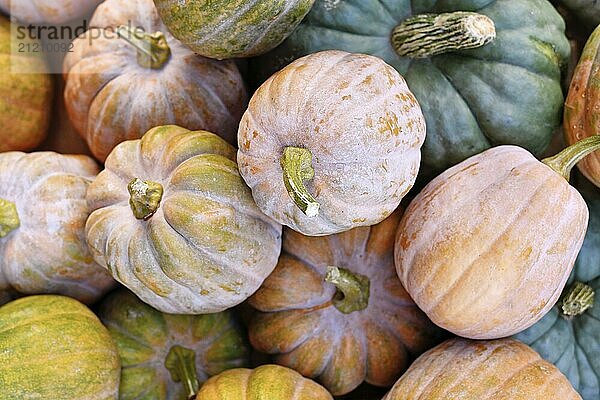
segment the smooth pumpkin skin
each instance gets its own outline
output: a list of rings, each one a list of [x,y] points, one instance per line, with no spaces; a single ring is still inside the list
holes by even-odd
[[[477,339],[489,339],[505,337],[524,330],[542,318],[556,302],[567,280],[584,239],[588,220],[588,209],[582,196],[560,175],[522,148],[506,145],[493,148],[470,158],[443,173],[427,185],[408,207],[398,230],[395,249],[396,269],[404,286],[415,301],[434,323],[460,336]]]
[[[0,0],[0,10],[25,23],[38,24],[45,23],[56,24],[60,24],[74,20],[78,18],[86,16],[93,11],[96,6],[102,2],[102,0]]]
[[[540,355],[524,344],[514,339],[505,339],[490,341],[473,341],[458,338],[448,340],[419,357],[382,400],[436,400],[459,399],[496,400],[573,400],[581,398],[557,368],[542,359]]]
[[[87,190],[87,201],[93,211],[87,221],[86,234],[94,259],[112,273],[114,277],[147,303],[162,312],[180,314],[198,314],[219,312],[238,304],[253,294],[275,267],[281,248],[281,226],[260,213],[238,171],[235,161],[235,149],[217,135],[204,131],[192,132],[176,126],[165,126],[152,129],[139,140],[129,141],[119,144],[107,159],[105,168]],[[160,183],[165,190],[156,214],[146,221],[136,219],[129,204],[128,184],[135,178]]]
[[[211,378],[201,387],[195,400],[333,400],[332,396],[323,387],[311,380],[303,377],[295,371],[278,365],[263,365],[253,370],[249,369],[231,369]]]
[[[182,2],[178,0],[154,0],[162,19],[173,35],[197,53],[204,56],[219,59],[257,56],[275,48],[294,30],[309,11],[315,0],[190,0]]]
[[[220,135],[231,143],[235,143],[237,127],[247,101],[247,95],[242,78],[235,64],[231,61],[221,62],[197,56],[171,35],[162,23],[152,0],[107,0],[99,6],[89,24],[93,28],[75,40],[73,51],[66,56],[63,69],[66,82],[65,101],[70,119],[79,134],[86,139],[93,155],[102,162],[114,147],[122,141],[140,138],[144,133],[155,126],[173,124],[184,126],[189,129],[205,129]],[[114,30],[121,25],[143,28],[147,33],[163,32],[171,51],[171,57],[161,69],[151,69],[140,66],[137,60],[137,49],[118,37]]]
[[[0,133],[0,152],[31,150],[40,144],[46,136],[48,130],[52,105],[53,82],[50,75],[42,73],[32,73],[46,70],[45,60],[40,56],[34,56],[28,53],[16,53],[11,56],[11,32],[10,23],[4,16],[0,15],[0,94],[0,125],[2,129]],[[29,38],[15,40],[15,42],[33,45],[39,43]]]
[[[0,398],[5,400],[42,399],[65,400],[100,400],[117,399],[119,386],[120,364],[117,348],[108,331],[87,307],[75,300],[67,297],[52,295],[24,297],[0,307]]]

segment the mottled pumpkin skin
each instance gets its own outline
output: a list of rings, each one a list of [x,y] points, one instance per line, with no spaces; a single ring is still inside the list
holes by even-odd
[[[438,325],[460,336],[478,339],[490,339],[508,336],[526,329],[545,315],[555,303],[565,285],[585,236],[589,212],[583,198],[564,178],[523,149],[515,146],[499,146],[472,157],[445,172],[432,181],[410,204],[399,227],[395,250],[397,271],[404,286],[421,309]]]
[[[380,222],[393,212],[415,181],[420,161],[420,150],[425,134],[425,123],[419,106],[402,77],[391,67],[375,57],[338,51],[328,51],[311,55],[298,60],[275,74],[256,91],[241,121],[238,136],[238,160],[242,176],[252,189],[254,198],[261,210],[279,222],[305,235],[316,236],[338,233],[360,226],[370,226]],[[311,151],[315,177],[304,184],[320,205],[319,216],[309,218],[292,200],[285,186],[280,159],[286,146],[302,147]]]
[[[93,28],[74,41],[73,52],[69,53],[65,59],[63,68],[66,81],[65,100],[69,116],[75,128],[86,139],[91,150],[96,158],[103,162],[114,147],[122,141],[139,138],[148,130],[158,125],[176,124],[191,129],[205,129],[220,135],[231,143],[235,143],[238,123],[246,105],[247,96],[241,75],[233,61],[221,62],[197,56],[172,36],[161,22],[152,0],[107,0],[98,7],[90,23]],[[152,33],[159,31],[164,33],[171,50],[171,57],[161,69],[149,69],[139,66],[137,59],[137,50],[123,39],[119,39],[114,30],[121,25],[143,28],[145,32]]]
[[[218,374],[227,369],[247,366],[249,362],[249,346],[243,332],[231,311],[212,314],[191,316],[164,314],[150,307],[126,290],[121,290],[109,296],[101,305],[99,316],[112,335],[118,346],[122,367],[119,400],[149,399],[164,400],[188,400],[182,383],[173,381],[171,374],[165,366],[165,361],[172,346],[178,345],[195,352],[195,362],[198,381],[202,383],[211,376]]]
[[[32,73],[46,70],[45,60],[40,56],[34,56],[28,53],[17,53],[11,56],[11,33],[10,22],[0,14],[0,94],[0,128],[0,152],[32,150],[43,141],[47,133],[52,105],[52,80],[49,75],[40,73]],[[33,45],[40,43],[28,38],[15,40],[15,42]]]
[[[441,332],[417,307],[402,286],[396,275],[393,257],[394,237],[402,214],[396,212],[377,226],[357,228],[341,234],[317,238],[303,236],[291,230],[285,231],[283,253],[275,270],[248,302],[260,311],[252,320],[249,329],[251,344],[260,351],[277,355],[273,358],[277,363],[294,369],[306,376],[316,379],[335,395],[347,394],[364,381],[377,386],[391,386],[415,357],[436,344]],[[327,266],[337,266],[370,278],[370,296],[367,308],[346,315],[331,304],[337,288],[324,280]]]
[[[332,396],[321,386],[309,379],[303,377],[295,371],[278,365],[263,365],[253,370],[247,369],[237,369],[229,370],[211,378],[203,385],[198,393],[196,400],[297,400],[333,400]]]
[[[460,399],[495,400],[576,400],[581,398],[557,368],[543,359],[533,350],[521,342],[511,339],[488,341],[472,341],[458,338],[446,341],[418,358],[382,400],[437,400]]]
[[[192,132],[174,125],[152,129],[140,140],[128,141],[117,146],[106,161],[106,169],[100,173],[87,192],[88,203],[93,211],[87,221],[86,232],[89,245],[96,261],[110,270],[114,277],[144,301],[160,311],[178,314],[194,314],[218,312],[238,304],[253,294],[275,267],[281,248],[281,226],[260,213],[239,174],[235,160],[235,149],[216,135],[205,131]],[[129,204],[128,184],[135,178],[157,182],[163,186],[164,192],[160,205],[155,214],[147,221],[136,219]]]
[[[117,399],[119,386],[120,364],[117,348],[108,331],[87,307],[73,299],[61,296],[49,295],[25,297],[0,307],[0,397],[4,400],[43,399],[64,400],[102,400]]]
[[[74,20],[74,19],[86,16],[93,11],[96,6],[102,2],[102,0],[0,0],[0,10],[25,23],[40,24],[45,22],[52,24],[60,24]]]
[[[86,190],[99,170],[92,158],[84,156],[70,156],[49,152],[40,152],[28,154],[19,152],[0,153],[0,198],[15,204],[21,225],[0,239],[0,291],[11,287],[19,292],[27,294],[55,293],[70,296],[87,303],[94,302],[113,286],[114,281],[108,273],[94,261],[86,244],[84,227],[90,212],[86,202]]]
[[[189,0],[182,2],[178,0],[154,0],[163,21],[173,35],[197,53],[203,56],[220,59],[257,56],[275,48],[294,30],[311,8],[315,0]]]

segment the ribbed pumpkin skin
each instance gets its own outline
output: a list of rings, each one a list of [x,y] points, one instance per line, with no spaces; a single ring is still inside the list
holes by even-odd
[[[101,0],[0,0],[0,9],[7,14],[12,14],[12,16],[23,22],[37,24],[43,23],[60,24],[71,21],[77,18],[83,17],[92,12],[95,7],[103,1]]]
[[[233,62],[220,62],[197,56],[172,36],[161,22],[152,0],[107,0],[98,7],[90,23],[91,27],[96,27],[74,41],[74,50],[65,57],[63,69],[66,81],[65,100],[69,116],[75,128],[86,140],[95,157],[103,162],[114,147],[122,141],[139,138],[148,130],[158,125],[176,124],[192,129],[205,129],[220,135],[231,143],[235,143],[237,126],[246,104],[247,96],[241,75]],[[137,50],[122,39],[117,38],[114,30],[121,25],[144,28],[145,32],[152,33],[159,31],[164,33],[171,50],[171,57],[161,69],[149,69],[141,67],[137,60]],[[86,35],[96,35],[92,40]]]
[[[478,339],[500,338],[520,332],[540,319],[554,305],[566,282],[583,241],[588,221],[588,210],[583,198],[565,179],[521,148],[514,146],[498,146],[468,159],[438,176],[410,203],[400,225],[396,242],[396,268],[405,288],[423,311],[438,325],[460,336]]]
[[[260,213],[239,174],[235,160],[235,149],[216,135],[205,131],[192,132],[174,125],[152,129],[140,140],[128,141],[117,146],[106,161],[106,168],[90,186],[87,195],[88,203],[93,211],[87,222],[86,232],[89,245],[96,261],[110,270],[114,277],[144,301],[160,311],[178,314],[196,314],[218,312],[240,303],[252,294],[275,267],[281,248],[281,226]],[[155,214],[148,221],[136,220],[129,203],[128,184],[135,178],[157,182],[163,186],[164,192],[161,203]]]
[[[545,361],[534,351],[524,344],[512,339],[506,339],[491,341],[471,341],[458,338],[446,341],[423,355],[416,360],[383,400],[437,400],[460,399],[495,400],[575,400],[581,398],[557,368]]]
[[[95,162],[87,156],[70,156],[49,152],[40,152],[28,154],[17,152],[0,153],[0,198],[15,204],[21,225],[0,239],[0,291],[11,287],[22,293],[31,294],[51,293],[67,295],[88,303],[94,302],[113,286],[114,281],[106,271],[94,262],[86,243],[84,228],[89,212],[85,197],[88,186],[99,171]]]
[[[220,59],[258,56],[276,47],[294,30],[311,8],[315,0],[189,0],[183,3],[178,0],[154,0],[163,21],[173,35],[197,53],[203,56]]]
[[[25,297],[0,307],[0,397],[4,400],[43,399],[64,400],[102,400],[117,399],[119,385],[120,365],[117,349],[109,333],[94,314],[82,304],[73,299],[61,296],[49,295]]]
[[[327,400],[333,400],[332,396],[322,387],[309,379],[303,377],[295,371],[287,368],[275,365],[263,365],[253,370],[247,369],[237,369],[229,370],[209,379],[201,388],[195,400]]]
[[[99,315],[118,346],[122,367],[119,400],[149,399],[164,400],[187,400],[183,383],[174,382],[169,371],[165,366],[165,361],[172,346],[178,345],[195,352],[196,356],[195,364],[199,382],[203,382],[210,377],[228,369],[247,366],[249,362],[249,346],[243,332],[231,311],[213,314],[191,316],[164,314],[150,307],[126,290],[121,290],[113,294],[102,303]]]
[[[45,137],[48,129],[52,104],[52,79],[48,74],[28,73],[47,69],[43,57],[32,56],[27,53],[11,55],[11,33],[10,22],[0,14],[0,94],[0,128],[0,152],[31,150],[41,143]],[[37,42],[26,38],[17,42],[35,45]],[[11,73],[13,71],[20,73]]]
[[[274,75],[256,91],[241,121],[238,136],[238,160],[242,176],[253,191],[254,198],[261,210],[279,222],[305,235],[315,236],[339,233],[356,227],[374,225],[389,216],[414,183],[419,167],[421,146],[424,140],[425,128],[423,117],[418,104],[402,78],[394,69],[376,57],[329,50],[299,59]],[[298,146],[312,151],[312,163],[315,173],[314,178],[305,182],[307,189],[321,205],[319,216],[313,217],[306,216],[293,201],[285,187],[280,159],[286,146]]]

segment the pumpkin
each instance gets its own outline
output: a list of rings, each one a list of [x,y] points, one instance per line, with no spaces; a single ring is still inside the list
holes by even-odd
[[[47,70],[45,60],[35,53],[20,53],[11,51],[11,42],[17,47],[20,42],[25,46],[32,46],[39,45],[39,42],[31,38],[18,39],[11,35],[11,26],[9,21],[0,14],[0,93],[0,125],[2,129],[0,133],[0,152],[16,150],[31,150],[40,144],[46,136],[49,124],[52,99],[52,78],[47,74],[42,72]]]
[[[62,24],[88,15],[103,0],[4,0],[0,0],[0,10],[23,22],[31,24],[40,24],[44,23],[55,24]]]
[[[89,213],[85,197],[87,188],[99,170],[91,158],[84,156],[70,156],[49,152],[42,152],[27,154],[19,152],[0,153],[0,290],[11,287],[19,292],[29,294],[53,293],[67,295],[88,303],[94,302],[115,284],[109,274],[95,263],[86,244],[84,226]]]
[[[263,365],[253,370],[240,368],[229,370],[211,378],[203,385],[197,395],[196,400],[251,400],[258,399],[281,400],[333,400],[332,396],[321,386],[309,379],[303,377],[297,372],[287,368],[275,365]]]
[[[600,4],[595,0],[560,0],[557,2],[563,6],[582,22],[584,26],[593,29],[600,23]]]
[[[547,0],[442,0],[438,1],[376,0],[318,0],[297,30],[277,49],[254,63],[254,71],[274,71],[297,57],[318,51],[334,49],[370,54],[380,57],[403,75],[422,108],[427,124],[427,135],[424,146],[420,180],[431,177],[468,157],[498,144],[516,144],[540,155],[550,142],[553,130],[559,125],[563,101],[560,79],[562,65],[566,63],[570,51],[563,20]]]
[[[408,207],[399,228],[395,248],[396,268],[402,283],[416,303],[434,323],[460,336],[477,339],[490,339],[508,336],[526,329],[545,315],[557,300],[567,280],[584,239],[588,220],[588,210],[582,195],[568,183],[570,170],[577,161],[590,152],[600,148],[600,135],[580,142],[541,162],[526,150],[515,146],[499,146],[472,157],[441,174],[424,188]]]
[[[120,290],[110,295],[101,305],[99,316],[112,335],[117,344],[122,365],[121,380],[119,394],[120,400],[147,398],[169,400],[185,400],[197,392],[199,383],[227,369],[245,366],[249,363],[249,347],[237,321],[231,311],[213,314],[188,316],[164,314],[150,307],[126,290]]]
[[[219,59],[256,56],[275,48],[294,30],[311,8],[315,0],[198,0],[191,0],[183,2],[176,0],[154,0],[161,17],[172,34],[195,52],[203,56]]]
[[[151,0],[107,0],[99,6],[90,22],[91,29],[73,41],[73,51],[66,56],[64,63],[64,73],[66,81],[65,100],[69,116],[75,128],[87,141],[94,156],[102,162],[117,144],[125,140],[140,138],[147,130],[158,125],[177,124],[190,129],[205,129],[216,132],[234,144],[238,123],[246,104],[246,93],[241,76],[234,62],[221,62],[199,57],[176,40],[164,27]]]
[[[249,334],[252,345],[261,352],[276,354],[274,361],[298,371],[305,376],[316,379],[334,395],[343,395],[355,389],[364,381],[377,386],[391,386],[415,357],[436,344],[441,333],[418,308],[401,285],[394,268],[394,237],[402,214],[395,212],[383,222],[373,227],[363,227],[339,234],[325,237],[307,237],[290,230],[285,231],[282,255],[276,269],[250,299],[250,304],[260,311],[249,324]]]
[[[72,298],[54,295],[28,296],[0,307],[0,398],[7,400],[38,399],[69,400],[77,399],[96,400],[117,399],[119,385],[120,363],[116,347],[107,330],[87,307]]]
[[[425,134],[424,120],[418,104],[400,75],[392,68],[376,57],[336,51],[328,51],[311,55],[298,60],[275,74],[256,91],[241,121],[238,136],[240,172],[252,190],[255,201],[265,214],[303,234],[313,236],[337,233],[361,226],[369,226],[380,222],[391,214],[414,183],[419,168],[420,150]]]
[[[87,190],[87,201],[93,211],[87,221],[86,234],[94,258],[111,272],[115,278],[151,306],[163,312],[181,314],[197,314],[223,311],[245,300],[256,290],[275,267],[281,248],[281,226],[260,213],[239,174],[235,160],[235,149],[216,135],[205,131],[191,132],[175,125],[153,128],[139,140],[127,141],[117,146],[107,159],[105,168]]]
[[[507,339],[488,341],[473,341],[458,338],[448,340],[419,357],[382,400],[443,400],[447,399],[508,400],[573,400],[581,398],[557,368],[545,361],[534,351],[523,343],[513,339]]]

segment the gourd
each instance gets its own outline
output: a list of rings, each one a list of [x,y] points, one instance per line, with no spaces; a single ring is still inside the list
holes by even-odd
[[[0,307],[0,398],[7,400],[40,399],[67,400],[79,399],[94,400],[117,399],[119,386],[120,364],[116,346],[107,330],[87,307],[72,298],[54,295],[42,295],[22,298]]]
[[[276,73],[256,91],[240,124],[238,139],[240,172],[252,190],[255,201],[265,214],[305,235],[316,236],[337,233],[361,226],[369,226],[380,222],[391,214],[414,183],[418,170],[425,129],[423,117],[418,104],[400,75],[392,68],[376,57],[337,51],[328,51],[311,55],[298,60]]]
[[[234,62],[220,62],[197,56],[172,36],[161,22],[152,0],[107,0],[99,6],[90,22],[91,29],[73,42],[73,51],[66,56],[63,69],[66,81],[65,101],[70,119],[79,134],[85,138],[93,154],[98,160],[103,161],[114,147],[122,141],[139,138],[148,130],[159,125],[176,124],[192,129],[205,129],[215,132],[234,144],[239,120],[245,107],[247,97],[241,76]]]
[[[27,294],[55,293],[70,296],[87,303],[91,303],[98,299],[113,286],[114,281],[109,274],[94,261],[86,244],[84,228],[89,212],[85,197],[88,186],[98,172],[98,167],[91,158],[84,156],[71,156],[48,152],[40,152],[28,154],[17,152],[0,153],[0,290],[12,288],[19,292]]]
[[[253,71],[275,71],[295,58],[319,51],[336,49],[379,56],[403,75],[422,108],[427,125],[427,135],[422,152],[423,160],[419,180],[424,183],[449,167],[491,147],[502,144],[515,144],[539,156],[550,142],[553,130],[559,126],[563,100],[560,80],[562,66],[566,64],[570,49],[564,30],[564,21],[547,0],[442,0],[438,1],[376,0],[320,0],[290,37],[274,51],[259,59],[253,66]]]
[[[88,15],[103,0],[4,0],[0,0],[0,10],[25,23],[36,24],[48,23],[53,24],[62,24]]]
[[[204,56],[219,59],[256,56],[275,48],[294,30],[311,8],[315,0],[211,0],[190,0],[183,3],[176,0],[154,0],[164,22],[173,35],[197,53]]]
[[[253,370],[247,369],[231,369],[211,378],[203,385],[197,395],[196,400],[249,400],[258,399],[281,400],[333,400],[332,396],[321,386],[309,379],[303,377],[295,371],[287,368],[275,365],[263,365]]]
[[[184,400],[197,393],[198,385],[210,377],[228,369],[246,366],[249,362],[249,346],[243,332],[231,311],[213,314],[189,316],[164,314],[150,307],[126,290],[121,290],[110,295],[101,305],[99,316],[116,342],[122,365],[119,399],[124,400],[146,398],[169,400]]]
[[[0,133],[0,152],[19,150],[31,150],[40,144],[46,136],[49,124],[52,99],[52,78],[46,73],[47,67],[45,61],[41,56],[30,53],[11,53],[11,41],[22,43],[26,47],[40,44],[29,36],[19,40],[11,35],[11,26],[8,20],[0,14],[0,93],[0,125],[2,129]]]
[[[577,17],[579,21],[583,22],[583,25],[591,29],[595,29],[599,23],[600,25],[600,4],[595,0],[559,0],[558,3],[562,5]]]
[[[424,188],[408,207],[399,228],[395,248],[396,269],[403,285],[419,307],[438,325],[460,336],[477,339],[500,338],[520,332],[541,319],[555,303],[564,287],[583,242],[588,222],[588,209],[582,195],[567,182],[571,169],[581,158],[600,147],[600,136],[594,136],[580,142],[541,162],[524,149],[514,146],[499,146],[472,157],[441,174]]]
[[[471,341],[459,338],[446,341],[419,357],[382,400],[434,400],[457,399],[499,400],[503,399],[520,400],[573,400],[581,398],[557,368],[542,359],[540,355],[524,344],[514,339],[507,339],[488,341]]]
[[[192,132],[176,126],[165,126],[152,129],[139,140],[127,141],[117,146],[106,160],[105,168],[88,188],[87,199],[92,211],[86,225],[87,240],[95,260],[110,271],[115,278],[148,304],[162,312],[178,314],[199,314],[223,311],[243,301],[255,291],[275,267],[281,248],[281,226],[260,213],[239,174],[235,160],[235,149],[216,135],[205,131]]]

